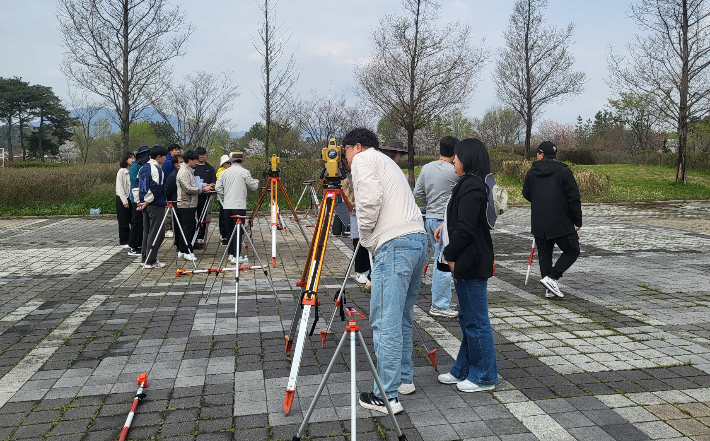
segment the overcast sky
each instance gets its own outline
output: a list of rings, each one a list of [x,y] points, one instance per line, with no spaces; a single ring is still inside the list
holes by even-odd
[[[401,11],[400,0],[280,0],[275,19],[292,33],[289,51],[294,52],[300,74],[296,92],[305,98],[313,88],[319,93],[351,91],[353,87],[353,65],[370,54],[369,34],[383,15]],[[176,79],[199,70],[231,73],[241,93],[230,115],[232,131],[244,131],[260,118],[259,86],[261,61],[252,44],[259,21],[257,4],[252,0],[170,0],[185,11],[187,20],[196,28],[187,45],[187,54],[173,62]],[[586,72],[589,79],[583,94],[561,105],[549,105],[543,117],[562,122],[574,122],[579,114],[585,119],[590,118],[603,107],[611,93],[604,80],[608,76],[606,60],[610,45],[620,52],[638,30],[627,16],[629,2],[622,0],[550,0],[545,16],[548,23],[561,27],[573,22],[576,26],[575,39],[572,52],[576,58],[576,69]],[[63,56],[53,0],[4,1],[0,13],[0,55],[0,77],[19,76],[33,84],[51,86],[59,96],[65,96],[68,83],[58,68]],[[485,39],[493,54],[503,45],[502,36],[515,0],[442,0],[441,23],[458,21],[471,26],[475,40]],[[484,68],[478,88],[466,112],[470,116],[481,116],[487,107],[497,104],[491,76],[495,62],[494,56]],[[352,104],[356,103],[354,93],[348,92]]]

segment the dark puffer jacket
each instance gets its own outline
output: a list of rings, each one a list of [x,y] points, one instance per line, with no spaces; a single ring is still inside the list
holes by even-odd
[[[575,227],[582,227],[582,215],[580,194],[572,172],[566,164],[550,159],[544,158],[533,163],[531,170],[527,173],[523,187],[523,195],[531,204],[531,231],[534,236],[546,239],[552,239],[572,234],[576,231]]]
[[[449,244],[443,249],[444,257],[448,262],[456,262],[453,276],[457,279],[486,279],[493,276],[493,265],[494,259],[492,239],[486,217],[487,202],[488,198],[485,185],[481,180],[469,175],[463,175],[453,188],[451,198],[446,210]]]

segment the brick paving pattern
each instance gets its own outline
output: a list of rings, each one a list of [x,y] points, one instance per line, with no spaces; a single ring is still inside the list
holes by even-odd
[[[284,330],[289,328],[308,245],[293,224],[278,234],[277,268],[270,268],[276,295],[261,271],[241,272],[238,315],[235,319],[234,273],[219,276],[200,274],[175,277],[175,269],[193,267],[183,259],[177,262],[171,238],[162,245],[159,259],[169,264],[164,269],[143,269],[117,245],[115,219],[0,219],[0,440],[117,440],[137,387],[136,376],[146,371],[150,382],[129,433],[129,439],[224,440],[292,440],[345,327],[337,317],[324,349],[318,331],[324,330],[353,249],[348,238],[330,238],[322,280],[320,320],[304,351],[293,408],[288,416],[283,413],[284,394],[291,360],[284,353]],[[523,284],[530,243],[528,208],[513,208],[504,214],[493,234],[497,265],[497,275],[489,281],[489,300],[501,381],[493,392],[461,394],[452,386],[440,385],[415,334],[415,394],[399,397],[406,411],[396,417],[408,440],[595,440],[710,440],[710,203],[691,203],[631,205],[584,205],[585,227],[580,231],[581,257],[560,282],[566,298],[545,300],[535,265],[528,285]],[[350,355],[346,347],[308,425],[309,440],[350,440]],[[458,321],[429,316],[431,275],[424,279],[414,314],[429,347],[438,347],[437,360],[443,373],[452,365],[461,336]],[[396,440],[389,417],[358,408],[358,440]],[[199,268],[216,268],[224,250],[213,227],[205,251],[197,251]],[[256,248],[265,263],[270,261],[270,233],[264,213],[251,230]],[[352,279],[346,285],[349,304],[368,315],[370,295]],[[358,390],[371,391],[372,381],[364,356],[357,354]],[[361,320],[362,333],[373,357],[371,329]],[[250,249],[250,264],[258,263]]]

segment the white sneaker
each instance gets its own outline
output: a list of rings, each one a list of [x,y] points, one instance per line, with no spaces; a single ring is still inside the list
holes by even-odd
[[[546,288],[545,294],[545,298],[553,298],[556,296],[548,290]]]
[[[541,284],[550,291],[557,296],[561,298],[565,296],[564,295],[559,288],[557,280],[553,279],[548,276],[547,276],[540,280]]]
[[[484,391],[493,390],[495,387],[495,385],[486,385],[488,386],[477,385],[465,379],[464,381],[457,383],[457,389],[462,392],[471,392]]]
[[[444,373],[446,374],[440,374],[438,377],[438,381],[444,384],[457,384],[465,380],[458,379],[449,373]]]
[[[195,255],[191,253],[189,254],[186,253],[182,255],[186,260],[191,261],[195,261],[197,260]]]
[[[131,247],[127,244],[123,244],[125,245],[121,245],[121,248],[129,248]]]
[[[369,279],[365,284],[364,289],[367,291],[371,291],[371,282]]]
[[[432,305],[429,312],[431,316],[437,316],[442,317],[453,318],[458,317],[459,314],[458,311],[452,308],[442,309],[437,308]]]
[[[398,393],[404,395],[408,395],[413,393],[416,391],[415,387],[413,383],[402,383],[398,388]]]
[[[185,253],[179,252],[177,254],[178,259],[179,258],[181,258],[185,256]]]
[[[233,255],[229,255],[229,262],[231,263],[235,263],[236,265],[236,259]]]
[[[239,259],[239,264],[242,265],[248,265],[249,261],[247,256],[240,256]]]
[[[367,274],[363,273],[355,273],[355,279],[357,283],[359,283],[363,284],[367,282],[368,281]]]
[[[173,231],[171,230],[169,230],[165,232],[165,237],[168,238],[172,238],[174,235]]]
[[[151,265],[146,263],[145,265],[144,263],[144,268],[147,269],[158,268],[162,268],[166,266],[166,264],[156,260],[156,262],[155,263]]]

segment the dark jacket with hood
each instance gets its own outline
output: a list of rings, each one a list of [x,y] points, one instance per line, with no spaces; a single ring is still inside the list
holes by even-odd
[[[177,201],[177,183],[176,181],[178,170],[177,168],[173,167],[173,171],[170,174],[166,179],[166,201]]]
[[[493,265],[494,259],[492,239],[486,216],[488,198],[485,185],[482,180],[468,174],[461,177],[453,188],[451,198],[446,210],[447,228],[450,243],[443,249],[444,257],[448,262],[455,262],[453,278],[466,280],[471,279],[486,279],[493,276]]]
[[[577,184],[571,171],[566,164],[547,158],[535,161],[526,176],[523,187],[523,195],[531,204],[531,231],[534,236],[549,240],[575,233],[575,227],[582,227],[582,215],[580,195]]]
[[[134,162],[131,166],[129,170],[129,175],[131,190],[138,187],[138,176],[139,172],[143,165],[147,163],[149,159],[149,149],[145,146],[141,146],[139,149],[146,147],[144,151],[136,154],[136,158]],[[129,195],[131,201],[135,203],[132,190]]]

